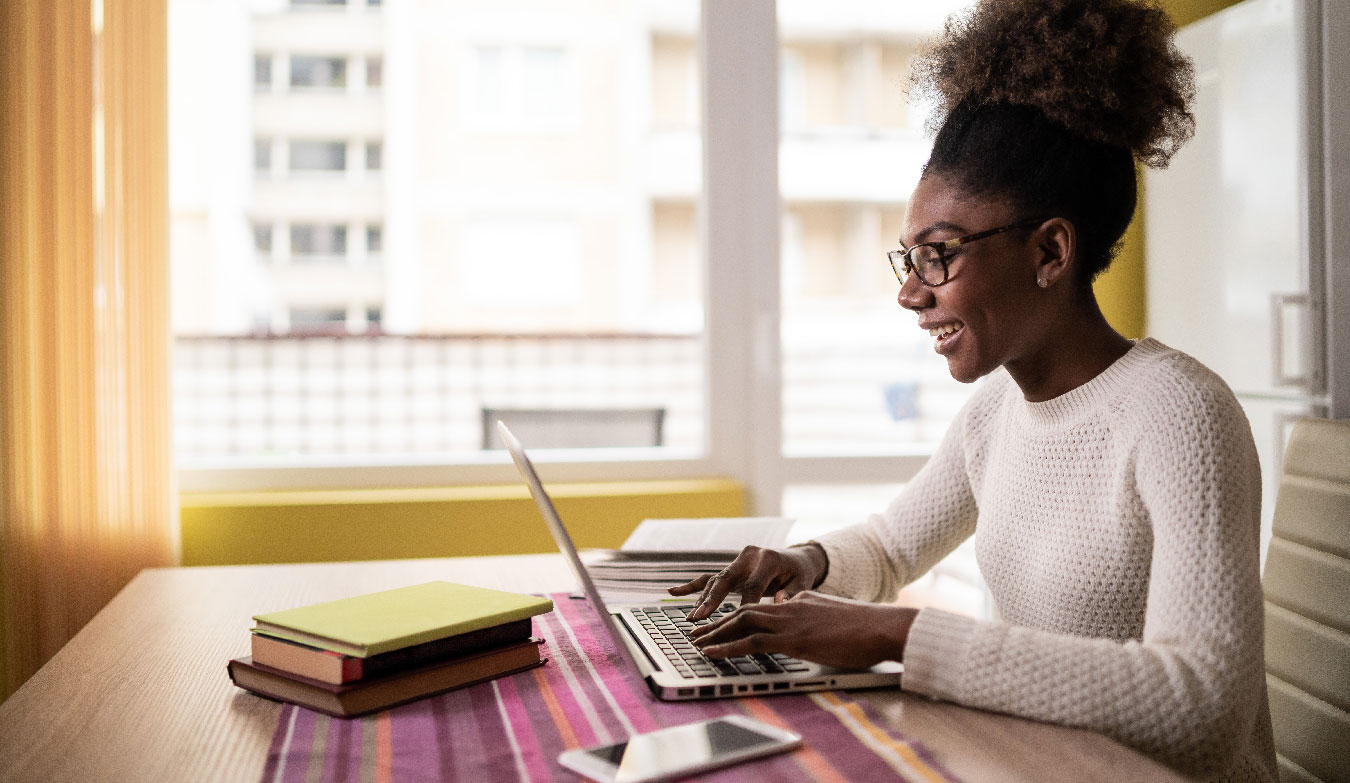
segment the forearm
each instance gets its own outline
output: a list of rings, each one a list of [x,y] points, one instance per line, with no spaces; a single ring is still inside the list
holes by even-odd
[[[1258,711],[1263,672],[1246,649],[1234,650],[1170,638],[1164,642],[1126,642],[1066,635],[925,610],[912,626],[906,643],[904,689],[965,705],[1104,733],[1189,774],[1206,774],[1223,765],[1248,734]]]

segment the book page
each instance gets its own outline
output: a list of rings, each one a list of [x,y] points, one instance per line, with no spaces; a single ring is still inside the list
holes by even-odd
[[[738,552],[745,546],[778,547],[782,546],[795,520],[781,517],[740,517],[736,518],[660,519],[645,519],[621,546],[621,551],[664,551]]]

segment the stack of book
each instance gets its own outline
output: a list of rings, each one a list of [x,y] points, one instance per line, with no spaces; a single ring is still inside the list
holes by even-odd
[[[260,695],[300,705],[335,717],[353,717],[542,665],[538,639],[531,637],[532,617],[552,610],[550,599],[442,582],[432,582],[256,616],[252,637],[252,656],[229,661],[228,674],[237,686]]]

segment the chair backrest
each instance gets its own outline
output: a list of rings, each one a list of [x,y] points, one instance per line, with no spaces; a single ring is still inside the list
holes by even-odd
[[[481,410],[482,449],[505,449],[497,428],[497,421],[501,420],[532,450],[552,448],[633,447],[658,447],[664,444],[664,424],[666,409],[657,407],[649,408],[485,408]]]
[[[1273,532],[1264,572],[1266,656],[1267,682],[1281,781],[1350,781],[1350,421],[1303,419],[1295,425],[1289,441],[1274,514]]]

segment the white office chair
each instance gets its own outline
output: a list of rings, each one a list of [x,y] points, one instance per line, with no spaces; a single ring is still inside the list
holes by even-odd
[[[1307,419],[1297,422],[1289,441],[1274,514],[1273,534],[1264,571],[1267,682],[1281,782],[1287,783],[1350,783],[1350,421]]]

